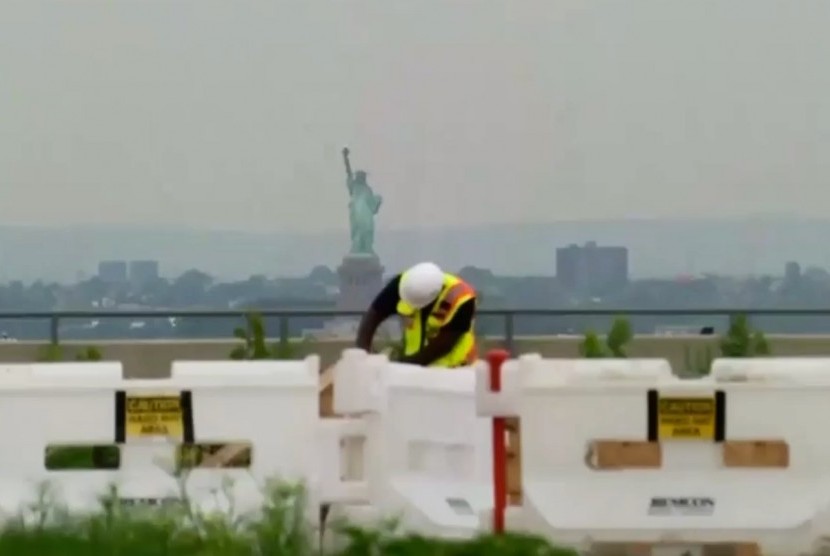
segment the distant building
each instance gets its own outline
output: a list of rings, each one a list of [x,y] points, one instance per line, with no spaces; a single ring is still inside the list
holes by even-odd
[[[786,283],[791,284],[796,284],[801,278],[801,267],[797,262],[791,261],[786,263],[785,268],[785,273],[784,278]]]
[[[627,247],[609,246],[599,246],[593,241],[581,246],[574,244],[567,247],[557,249],[556,256],[557,279],[560,284],[569,290],[596,295],[602,295],[619,289],[625,286],[629,280],[628,257],[628,251]]]
[[[99,262],[97,275],[100,280],[107,283],[125,283],[127,280],[127,265],[126,261],[112,260]]]
[[[129,281],[134,285],[139,286],[154,282],[159,279],[159,263],[155,260],[138,260],[129,262]]]

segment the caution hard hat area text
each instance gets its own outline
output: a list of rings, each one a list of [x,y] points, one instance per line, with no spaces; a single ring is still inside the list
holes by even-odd
[[[689,440],[723,442],[725,434],[725,408],[726,400],[724,392],[716,391],[709,395],[686,396],[668,395],[652,390],[648,392],[648,441]]]
[[[149,394],[136,394],[116,392],[116,442],[127,442],[131,440],[164,438],[182,442],[192,442],[192,410],[190,392],[168,393],[155,395]]]

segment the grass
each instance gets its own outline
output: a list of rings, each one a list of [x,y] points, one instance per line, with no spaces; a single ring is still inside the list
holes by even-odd
[[[37,503],[28,508],[27,517],[9,521],[0,533],[0,555],[28,554],[42,556],[275,556],[287,555],[308,556],[323,554],[318,537],[304,520],[306,505],[302,487],[298,485],[274,484],[267,487],[266,503],[256,515],[202,514],[186,502],[170,507],[127,507],[120,503],[115,489],[102,499],[100,512],[88,515],[70,515],[51,497],[48,487],[42,488]],[[538,538],[512,535],[484,536],[468,541],[450,541],[398,534],[393,521],[375,530],[364,530],[337,524],[333,526],[345,541],[338,551],[326,553],[335,556],[408,555],[465,556],[483,555],[538,556],[574,556],[575,552],[553,547]]]

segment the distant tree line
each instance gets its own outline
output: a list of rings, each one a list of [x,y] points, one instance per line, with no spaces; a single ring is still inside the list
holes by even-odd
[[[821,269],[789,270],[785,276],[764,276],[745,278],[711,275],[673,280],[665,279],[633,280],[599,298],[568,290],[550,276],[513,277],[497,275],[486,269],[465,266],[458,272],[477,288],[482,309],[584,309],[607,310],[608,316],[518,316],[513,323],[515,334],[581,334],[588,329],[607,330],[617,315],[627,309],[688,309],[817,308],[830,307],[830,274]],[[256,275],[245,280],[222,282],[199,270],[190,270],[173,279],[160,279],[142,284],[108,283],[96,277],[69,285],[38,281],[30,284],[14,281],[0,286],[0,313],[90,310],[161,310],[222,309],[295,310],[308,309],[333,310],[336,305],[338,276],[328,267],[318,266],[305,276],[293,278],[272,278]],[[81,319],[61,322],[60,336],[67,339],[150,338],[204,338],[227,337],[242,323],[240,319],[185,318],[172,320],[165,318],[140,319],[109,318],[99,320]],[[722,332],[728,325],[728,316],[718,317],[694,316],[631,316],[629,321],[634,333],[648,333],[680,327],[691,330],[713,327]],[[753,323],[770,333],[830,333],[830,316],[751,317]],[[0,318],[0,333],[12,339],[43,339],[50,335],[48,320],[13,320]],[[480,315],[476,322],[481,334],[503,335],[505,327],[502,317]],[[296,338],[305,330],[322,328],[326,318],[308,317],[290,319],[290,334]],[[266,317],[268,331],[279,331],[279,319]]]

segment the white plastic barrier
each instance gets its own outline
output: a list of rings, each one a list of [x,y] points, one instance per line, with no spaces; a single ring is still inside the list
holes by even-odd
[[[240,501],[247,501],[247,508],[260,508],[266,481],[277,480],[304,483],[309,504],[309,516],[315,524],[319,519],[318,502],[319,497],[318,476],[321,463],[315,441],[319,426],[318,378],[320,373],[319,356],[310,356],[304,360],[290,361],[247,361],[243,362],[215,361],[173,362],[172,379],[186,385],[193,392],[194,430],[195,441],[199,443],[238,441],[250,443],[252,447],[251,467],[247,468],[219,470],[196,467],[190,474],[188,487],[206,501],[225,478],[231,478],[237,486],[234,493],[235,505],[240,510]]]
[[[826,435],[830,416],[830,359],[764,359],[716,360],[710,378],[683,381],[668,375],[665,361],[543,359],[537,356],[527,356],[503,364],[503,393],[488,393],[488,364],[478,367],[478,408],[481,415],[520,417],[523,506],[507,510],[507,528],[534,532],[584,551],[598,544],[647,544],[663,546],[666,554],[699,554],[705,544],[755,543],[764,555],[815,553],[822,537],[830,534],[830,441]],[[644,443],[648,449],[659,447],[660,460],[655,468],[597,469],[592,457],[592,443],[599,440]],[[784,451],[772,456],[750,452],[780,441],[786,443]],[[666,438],[671,431],[680,436],[700,434],[708,440]],[[684,413],[680,406],[701,411],[695,415]],[[761,456],[783,461],[759,463]],[[694,402],[684,405],[687,398],[705,398]],[[729,458],[744,458],[737,464]]]
[[[121,497],[129,499],[161,499],[181,497],[182,488],[192,502],[204,509],[227,507],[228,500],[216,494],[230,478],[234,507],[241,512],[261,508],[265,483],[270,478],[305,481],[312,503],[318,498],[319,459],[314,438],[318,431],[318,388],[319,358],[313,356],[303,361],[277,362],[176,362],[170,379],[148,380],[124,380],[120,363],[52,363],[32,365],[4,365],[0,374],[0,465],[0,510],[3,518],[15,515],[38,499],[38,485],[48,481],[55,499],[71,510],[94,510],[100,507],[99,497],[114,483]],[[189,429],[195,443],[243,442],[252,444],[252,465],[245,469],[198,468],[191,471],[183,483],[173,476],[175,446],[179,441],[166,438],[129,438],[135,426],[119,416],[136,396],[173,396],[183,404],[180,392],[189,392],[192,421],[172,428]],[[49,471],[44,466],[45,449],[48,445],[108,445],[118,440],[119,428],[123,437],[120,469]],[[315,507],[309,508],[309,519],[316,521],[319,515]],[[121,408],[118,392],[123,392]]]
[[[333,515],[345,517],[357,524],[373,523],[383,518],[398,516],[403,530],[447,537],[469,537],[479,532],[479,514],[492,506],[492,457],[490,420],[477,417],[475,409],[475,377],[473,368],[439,369],[392,363],[383,355],[368,355],[360,350],[346,350],[336,367],[334,378],[334,411],[349,417],[339,420],[329,420],[326,429],[331,456],[328,460],[346,459],[338,468],[330,468],[323,482],[323,492],[340,492],[331,500],[336,503]],[[341,473],[357,460],[363,466],[363,476],[341,483]],[[362,438],[363,448],[347,449],[338,457],[337,452],[342,441],[355,436]]]

